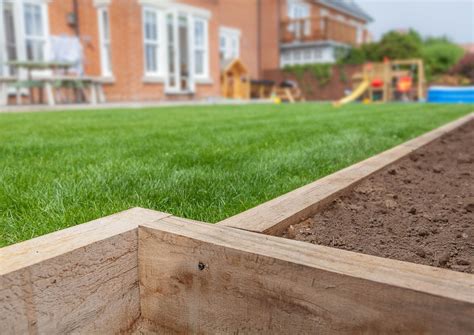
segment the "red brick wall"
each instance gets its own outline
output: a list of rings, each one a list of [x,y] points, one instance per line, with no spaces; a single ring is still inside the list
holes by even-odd
[[[334,101],[343,97],[345,89],[352,89],[352,81],[351,79],[354,74],[361,71],[362,67],[359,65],[345,65],[342,68],[336,65],[332,67],[332,74],[331,79],[327,84],[322,86],[314,75],[307,71],[301,78],[295,75],[278,69],[265,71],[265,78],[274,81],[278,84],[285,80],[289,80],[296,81],[301,89],[303,94],[307,100],[324,101]],[[341,80],[346,77],[346,80]]]
[[[283,3],[286,3],[286,0],[260,0],[260,50],[259,54],[260,70],[259,77],[262,77],[264,71],[279,68],[280,60],[280,19],[282,16],[281,9]]]
[[[218,19],[221,26],[236,28],[241,31],[240,50],[240,55],[243,62],[250,72],[252,77],[257,77],[259,71],[258,67],[257,48],[258,43],[257,26],[258,22],[257,11],[257,0],[227,0],[219,2],[218,11]]]
[[[160,83],[147,83],[143,81],[144,73],[144,54],[142,30],[142,7],[137,0],[112,0],[108,7],[110,19],[110,24],[113,83],[105,85],[105,93],[109,101],[135,101],[162,100],[168,98],[164,93],[164,85]],[[211,84],[196,84],[196,92],[194,99],[220,95],[219,33],[219,27],[224,26],[231,27],[241,30],[241,57],[251,73],[252,77],[259,77],[259,65],[257,55],[257,0],[181,0],[182,3],[205,9],[211,11],[211,18],[209,22],[209,58]],[[101,75],[97,8],[93,5],[93,0],[79,0],[79,21],[80,37],[84,48],[85,58],[85,72],[89,75]],[[67,24],[67,14],[73,11],[73,0],[52,0],[49,5],[50,31],[52,35],[75,35],[74,29]]]
[[[179,2],[209,10],[211,14],[209,25],[209,47],[211,84],[197,84],[195,98],[200,98],[220,95],[219,32],[219,27],[224,26],[241,30],[241,58],[249,70],[252,78],[262,78],[269,70],[279,68],[279,19],[287,16],[286,0],[181,0]],[[135,101],[160,100],[171,98],[164,94],[164,85],[160,83],[147,83],[143,82],[144,72],[144,54],[141,13],[142,7],[137,0],[112,0],[109,6],[112,58],[112,64],[114,79],[113,83],[105,85],[105,91],[109,101]],[[101,74],[97,9],[91,0],[78,0],[80,38],[84,48],[86,74],[97,76]],[[75,34],[74,29],[67,24],[67,16],[73,9],[73,0],[52,0],[49,4],[50,33],[54,35],[66,34],[71,35]],[[312,14],[318,17],[320,6],[313,5]]]

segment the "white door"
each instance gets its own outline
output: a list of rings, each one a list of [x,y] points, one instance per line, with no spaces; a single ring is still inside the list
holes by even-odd
[[[192,69],[194,68],[193,60],[191,56],[192,54],[193,36],[191,28],[192,26],[191,15],[174,10],[166,13],[166,28],[167,50],[167,72],[166,91],[172,93],[190,93],[194,91],[194,78]]]

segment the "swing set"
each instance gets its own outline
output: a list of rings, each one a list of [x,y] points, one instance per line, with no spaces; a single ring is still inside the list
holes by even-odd
[[[425,80],[424,65],[422,59],[392,60],[386,59],[382,62],[372,63],[365,64],[362,72],[356,74],[352,77],[353,87],[353,93],[334,103],[337,106],[360,99],[367,103],[374,102],[409,101],[425,101]]]

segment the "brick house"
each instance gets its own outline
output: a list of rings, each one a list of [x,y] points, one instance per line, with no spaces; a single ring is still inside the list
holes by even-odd
[[[85,74],[103,77],[106,83],[104,88],[108,101],[138,101],[218,97],[220,90],[220,64],[224,59],[239,57],[247,67],[253,78],[261,78],[265,71],[289,64],[323,61],[334,61],[325,53],[335,52],[336,47],[347,47],[364,41],[365,24],[371,19],[351,1],[259,0],[13,0],[2,0],[0,4],[3,22],[0,26],[1,64],[8,60],[45,60],[49,58],[50,36],[78,36],[84,54],[83,69]],[[8,75],[10,69],[2,64],[0,75]]]

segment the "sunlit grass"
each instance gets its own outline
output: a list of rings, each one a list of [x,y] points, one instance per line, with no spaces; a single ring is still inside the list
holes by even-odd
[[[307,104],[293,105],[265,105],[163,108],[135,110],[112,110],[11,114],[0,114],[0,247],[137,206],[154,209],[197,220],[216,222],[382,151],[474,110],[473,105],[431,105],[425,104],[351,105],[335,110],[329,104]]]

